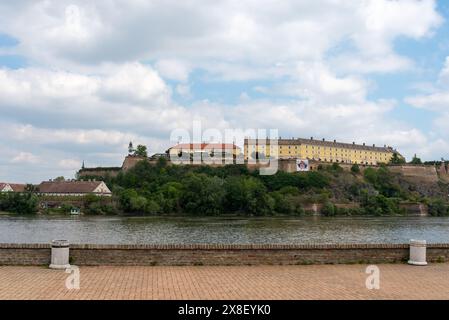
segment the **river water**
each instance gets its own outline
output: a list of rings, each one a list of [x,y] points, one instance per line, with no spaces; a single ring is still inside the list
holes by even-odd
[[[73,243],[112,244],[194,244],[198,243],[217,244],[293,244],[316,243],[405,243],[412,239],[424,239],[431,243],[449,243],[449,218],[423,217],[333,217],[267,218],[169,217],[100,217],[78,216],[31,216],[0,215],[0,243],[47,243],[54,239],[66,239]]]

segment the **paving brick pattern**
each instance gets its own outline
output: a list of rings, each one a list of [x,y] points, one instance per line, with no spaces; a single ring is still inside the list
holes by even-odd
[[[380,269],[380,290],[367,290],[364,283],[368,275],[365,273],[366,265],[319,265],[295,266],[200,266],[108,267],[80,267],[80,290],[68,290],[65,286],[66,278],[70,275],[61,270],[53,270],[43,267],[22,267],[6,266],[0,267],[0,299],[198,299],[202,300],[211,299],[322,299],[449,299],[449,263],[430,264],[426,267],[416,267],[403,264],[395,264],[377,265]]]

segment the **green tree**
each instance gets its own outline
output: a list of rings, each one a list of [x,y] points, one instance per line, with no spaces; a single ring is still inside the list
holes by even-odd
[[[24,187],[25,192],[27,192],[34,193],[39,191],[39,190],[38,186],[31,184],[26,184],[25,189]]]
[[[134,152],[135,157],[136,156],[147,157],[147,147],[144,145],[138,145]]]
[[[392,157],[390,161],[391,164],[403,164],[405,163],[405,159],[403,157],[399,156],[400,155],[396,152],[394,152]]]
[[[329,179],[326,175],[321,172],[314,171],[310,171],[309,173],[308,171],[306,176],[307,180],[306,187],[312,187],[321,189],[327,187],[329,184]]]
[[[376,169],[369,167],[370,168],[366,168],[366,169],[364,172],[364,177],[366,181],[372,184],[376,184],[377,182],[377,173]]]
[[[420,158],[418,158],[416,154],[415,154],[411,162],[409,163],[417,165],[422,164],[422,162]]]
[[[197,174],[189,173],[182,181],[184,193],[182,193],[181,202],[183,208],[187,212],[199,215],[210,215],[217,214],[223,211],[223,204],[225,193],[222,179],[215,177],[210,177],[204,174]]]
[[[138,197],[138,192],[134,189],[126,189],[121,191],[118,198],[119,198],[119,202],[122,208],[125,212],[132,212],[133,210],[133,205],[132,203],[134,198]]]
[[[168,182],[161,187],[158,192],[157,197],[160,206],[163,212],[168,213],[173,213],[181,211],[180,203],[182,194],[183,185],[178,182]]]
[[[30,193],[22,193],[9,192],[0,194],[0,211],[4,211],[9,212],[23,214],[33,214],[37,212],[38,208],[39,199],[34,194]]]
[[[398,205],[397,200],[380,195],[372,196],[365,194],[362,200],[361,204],[366,214],[371,215],[385,215],[400,214],[404,211],[400,209]]]
[[[225,188],[226,190],[226,196],[225,207],[230,209],[232,211],[244,212],[249,214],[260,215],[270,214],[273,213],[275,206],[275,200],[267,193],[267,189],[260,180],[253,177],[229,177],[226,182]]]
[[[360,168],[358,164],[353,164],[351,167],[351,172],[355,174],[359,174],[360,172]]]
[[[435,199],[428,204],[428,210],[430,215],[435,216],[445,216],[449,215],[449,208],[447,204],[448,203],[446,203],[440,199]]]
[[[335,216],[337,211],[335,206],[334,204],[330,202],[326,202],[323,206],[321,210],[321,214],[325,216]]]
[[[274,206],[274,210],[278,213],[285,214],[292,214],[295,212],[295,208],[294,204],[290,201],[289,200],[289,196],[286,195],[281,193],[282,192],[277,191],[270,194],[270,195],[273,199],[275,204]]]
[[[367,168],[364,173],[365,180],[373,185],[375,189],[379,191],[383,195],[387,197],[403,197],[403,193],[400,187],[394,180],[392,173],[385,166],[381,166],[379,169]]]
[[[141,213],[145,213],[146,207],[148,203],[148,200],[143,196],[139,195],[135,197],[132,197],[130,200],[130,206],[131,212]]]

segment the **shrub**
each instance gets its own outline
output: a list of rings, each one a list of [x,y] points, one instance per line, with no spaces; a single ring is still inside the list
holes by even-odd
[[[284,195],[289,195],[296,196],[300,194],[299,188],[291,186],[287,186],[280,189],[279,192]]]
[[[271,195],[275,202],[274,210],[278,213],[285,214],[292,214],[295,212],[295,208],[294,204],[290,201],[288,197],[283,194],[279,192],[272,192]]]
[[[336,209],[335,205],[330,202],[326,202],[323,206],[321,210],[321,214],[325,216],[335,216],[336,214]]]
[[[329,167],[330,171],[331,171],[335,173],[340,173],[344,171],[342,167],[337,163],[334,163]]]
[[[202,215],[201,214],[209,215],[220,213],[222,210],[225,193],[222,179],[215,177],[210,177],[204,174],[189,174],[182,182],[184,192],[183,192],[180,200],[182,205],[186,212]]]
[[[358,164],[353,164],[351,167],[351,172],[355,174],[359,174],[360,172],[360,168]]]
[[[226,194],[225,207],[232,211],[245,212],[250,214],[259,215],[272,214],[276,205],[276,201],[268,194],[265,185],[259,180],[252,177],[231,177],[226,180],[225,186]]]
[[[151,200],[148,200],[146,205],[145,208],[145,213],[152,214],[157,214],[161,212],[161,208],[157,202],[153,200],[149,199]]]
[[[329,185],[329,178],[324,174],[320,172],[314,171],[312,171],[307,173],[307,182],[306,187],[323,188]]]
[[[366,214],[373,215],[385,215],[401,214],[405,211],[399,208],[397,199],[391,198],[386,197],[382,195],[378,195],[374,196],[364,195],[364,199],[362,201],[362,206]]]
[[[443,201],[439,199],[431,201],[430,201],[428,205],[428,211],[430,215],[435,216],[445,216],[449,215],[449,209],[446,203]]]
[[[33,214],[37,212],[39,199],[34,194],[30,193],[18,193],[9,192],[0,194],[0,211],[4,211],[9,212],[23,214]]]

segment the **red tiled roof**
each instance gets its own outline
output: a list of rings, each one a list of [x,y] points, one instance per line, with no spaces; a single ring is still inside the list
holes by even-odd
[[[49,181],[43,182],[39,185],[39,192],[42,193],[91,193],[103,182],[101,181]]]
[[[15,193],[16,192],[24,192],[25,190],[26,184],[9,184]]]
[[[225,150],[234,149],[240,149],[239,147],[233,144],[217,143],[187,143],[183,144],[178,144],[170,148],[171,149],[200,149],[202,150],[207,149],[205,150],[212,149],[221,149]]]
[[[8,185],[12,188],[14,192],[24,192],[25,190],[26,185],[25,184],[21,184],[5,183],[0,183],[0,190],[4,188],[7,184]]]

